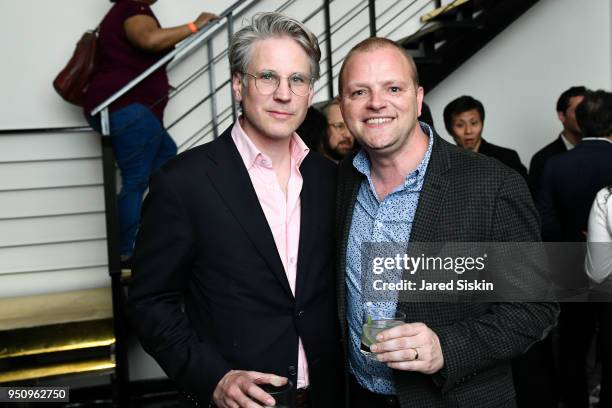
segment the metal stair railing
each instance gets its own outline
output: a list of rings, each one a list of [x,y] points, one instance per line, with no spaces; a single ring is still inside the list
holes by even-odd
[[[380,19],[393,11],[395,7],[407,1],[403,0],[397,0],[377,15],[374,6],[375,0],[362,0],[330,24],[326,24],[324,31],[318,34],[319,46],[327,48],[327,55],[319,62],[326,67],[321,73],[321,77],[327,79],[319,83],[315,91],[315,96],[327,90],[327,99],[333,98],[333,82],[338,76],[333,74],[333,70],[341,64],[344,56],[340,58],[335,57],[343,47],[350,43],[354,35],[347,35],[348,39],[335,47],[331,47],[331,40],[335,34],[347,26],[360,14],[367,10],[371,18],[373,10],[376,19]],[[208,138],[215,137],[218,133],[217,125],[231,118],[236,119],[236,108],[233,100],[231,105],[216,111],[215,118],[199,128],[178,145],[180,151],[186,150],[199,144]],[[407,17],[401,20],[397,21],[405,12],[414,7],[416,0],[412,0],[377,30],[372,22],[353,30],[355,35],[370,27],[370,33],[382,30],[393,22],[398,22],[389,34],[396,32],[407,21],[411,20],[425,8],[432,5],[437,8],[441,0],[430,0],[421,5]],[[220,91],[232,81],[230,77],[214,88],[201,99],[184,111],[180,116],[167,126],[168,130],[173,128],[203,104],[210,101],[214,106],[214,95]],[[177,91],[181,91],[200,76],[204,74],[216,63],[222,60],[228,54],[226,49],[176,87]],[[323,0],[325,1],[301,21],[307,23],[321,13],[329,14],[329,5],[335,0]],[[276,11],[282,11],[295,1],[287,1]],[[174,93],[169,97],[175,97]]]

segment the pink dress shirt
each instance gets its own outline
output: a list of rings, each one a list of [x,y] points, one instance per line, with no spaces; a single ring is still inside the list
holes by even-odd
[[[253,186],[270,228],[292,292],[295,297],[295,291],[300,229],[301,206],[300,195],[303,183],[303,178],[298,168],[310,150],[295,132],[290,140],[291,168],[286,197],[278,181],[270,158],[260,151],[245,133],[241,126],[239,121],[236,121],[231,131],[231,135],[250,177]],[[307,360],[301,339],[298,348],[297,388],[306,388],[309,384]]]

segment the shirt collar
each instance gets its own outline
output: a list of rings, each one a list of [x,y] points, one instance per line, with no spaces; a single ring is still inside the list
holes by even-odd
[[[574,148],[576,146],[570,142],[565,136],[563,132],[562,133],[561,131],[560,136],[566,148],[566,150],[570,150]]]
[[[606,137],[585,137],[581,139],[581,142],[586,141],[605,141],[609,143],[612,143],[612,140]]]
[[[272,167],[272,163],[270,158],[258,149],[245,132],[238,119],[234,124],[231,132],[231,136],[244,163],[247,170],[254,166],[258,161],[266,167]],[[297,167],[299,167],[309,152],[310,150],[295,131],[291,137],[290,146],[290,154]]]
[[[424,157],[415,170],[406,176],[404,183],[405,187],[411,178],[415,177],[418,179],[423,178],[431,155],[434,139],[433,131],[430,126],[423,122],[418,121],[423,131],[427,134],[429,139],[428,148]],[[371,172],[371,164],[368,155],[362,147],[353,160],[353,166],[370,180]]]

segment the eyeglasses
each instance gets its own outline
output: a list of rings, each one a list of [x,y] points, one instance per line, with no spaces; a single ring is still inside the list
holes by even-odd
[[[243,75],[247,75],[254,78],[255,82],[255,86],[262,95],[269,95],[275,92],[279,86],[281,78],[286,78],[290,89],[296,96],[307,96],[310,92],[313,81],[313,79],[302,74],[298,73],[294,73],[286,77],[282,77],[274,72],[268,71],[263,71],[254,75],[246,72],[242,72]]]
[[[338,122],[334,123],[328,123],[328,126],[330,126],[336,130],[337,131],[343,131],[347,129],[346,124],[343,122]]]

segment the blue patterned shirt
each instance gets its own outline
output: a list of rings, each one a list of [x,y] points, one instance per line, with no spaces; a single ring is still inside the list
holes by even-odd
[[[400,185],[381,202],[377,196],[370,173],[370,160],[363,149],[353,159],[353,166],[366,177],[362,182],[357,197],[348,239],[346,280],[347,288],[347,315],[349,334],[349,369],[361,386],[374,393],[390,395],[396,394],[392,370],[382,363],[368,359],[360,351],[362,325],[364,310],[368,308],[387,309],[389,313],[394,313],[397,305],[397,301],[385,302],[362,302],[361,289],[361,244],[369,242],[408,242],[417,206],[433,144],[433,133],[428,125],[420,122],[421,127],[429,137],[429,145],[424,158],[417,168],[406,177],[404,183]]]

